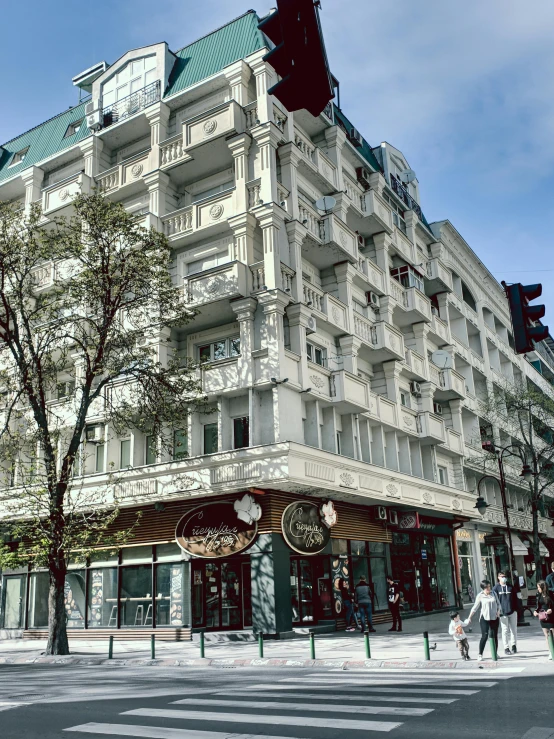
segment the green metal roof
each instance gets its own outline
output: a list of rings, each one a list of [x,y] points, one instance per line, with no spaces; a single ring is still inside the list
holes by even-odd
[[[176,52],[177,59],[169,79],[169,83],[164,97],[174,94],[202,80],[215,74],[228,65],[255,52],[266,45],[263,35],[258,29],[259,18],[255,12],[251,10],[235,20]]]
[[[379,163],[368,142],[362,137],[362,146],[357,148],[357,152],[362,156],[374,171],[382,172],[382,168]],[[340,126],[345,131],[349,132],[353,125],[346,117],[342,111],[333,103],[334,119],[336,124]]]
[[[164,97],[174,94],[216,73],[233,62],[245,57],[264,47],[265,43],[262,33],[257,28],[259,19],[254,10],[247,13],[204,37],[183,48],[175,54],[176,60]],[[77,134],[65,138],[68,125],[84,118],[85,103],[81,103],[4,144],[0,150],[0,183],[25,169],[66,149],[90,135],[85,121]],[[9,166],[14,154],[28,147],[30,147],[23,161],[13,166]]]

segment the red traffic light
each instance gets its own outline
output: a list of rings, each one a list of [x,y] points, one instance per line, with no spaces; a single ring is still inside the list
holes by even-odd
[[[539,342],[547,338],[549,334],[548,326],[535,325],[545,314],[545,305],[530,306],[528,302],[542,295],[542,284],[526,285],[519,283],[508,285],[502,282],[509,303],[512,320],[515,348],[516,353],[525,353],[533,350],[535,342]]]

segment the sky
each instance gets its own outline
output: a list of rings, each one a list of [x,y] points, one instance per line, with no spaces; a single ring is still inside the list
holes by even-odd
[[[322,22],[331,69],[340,82],[342,109],[373,147],[386,139],[404,153],[420,184],[421,204],[428,221],[449,219],[499,281],[542,282],[546,316],[554,333],[554,265],[549,228],[554,214],[554,0],[422,0],[322,0]],[[129,49],[165,40],[174,51],[253,7],[262,16],[276,3],[272,0],[201,0],[100,0],[84,3],[73,0],[29,0],[3,3],[2,26],[15,31],[4,34],[0,50],[1,87],[0,110],[0,144],[78,102],[78,93],[70,78],[104,58],[110,64]]]

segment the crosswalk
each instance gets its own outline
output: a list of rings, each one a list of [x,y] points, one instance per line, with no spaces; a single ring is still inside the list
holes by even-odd
[[[390,733],[407,722],[423,721],[437,711],[443,711],[458,701],[470,699],[481,691],[490,689],[514,676],[515,672],[490,674],[461,670],[454,675],[441,672],[426,674],[419,670],[393,670],[384,668],[364,671],[312,673],[278,679],[273,682],[252,682],[233,687],[193,690],[187,690],[184,697],[165,703],[135,708],[120,713],[115,723],[91,722],[69,727],[64,731],[101,737],[142,737],[152,739],[305,739],[312,737],[328,739],[346,731],[352,739],[362,739],[366,732]],[[278,735],[281,730],[287,738]]]

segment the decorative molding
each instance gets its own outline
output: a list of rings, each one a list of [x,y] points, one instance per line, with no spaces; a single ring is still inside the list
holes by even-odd
[[[132,175],[135,179],[141,176],[142,173],[144,168],[142,163],[136,163],[138,164],[134,164],[131,168],[131,173]]]
[[[215,484],[226,483],[253,478],[257,478],[261,476],[261,465],[256,462],[245,462],[228,466],[220,467],[210,470],[211,484]]]
[[[422,501],[428,504],[429,505],[435,505],[435,502],[434,497],[432,493],[428,491],[424,491],[422,494]]]
[[[305,473],[306,477],[317,478],[331,482],[335,482],[335,470],[332,468],[312,462],[305,461]]]
[[[223,214],[224,210],[224,206],[220,203],[215,203],[217,204],[212,205],[209,211],[209,214],[212,220],[218,220]]]
[[[58,194],[58,198],[63,202],[68,199],[68,198],[70,194],[68,189],[67,188],[63,188]]]
[[[341,486],[349,487],[351,488],[355,487],[355,477],[347,472],[344,472],[339,475],[340,481]]]
[[[311,375],[309,379],[315,387],[320,388],[324,387],[325,383],[323,379],[320,377],[316,375]]]
[[[402,497],[399,489],[398,486],[392,483],[390,483],[385,486],[386,491],[386,496],[390,498],[396,498],[398,499]]]
[[[212,135],[215,131],[217,127],[217,121],[213,119],[209,119],[203,123],[203,130],[205,135],[208,136]]]

